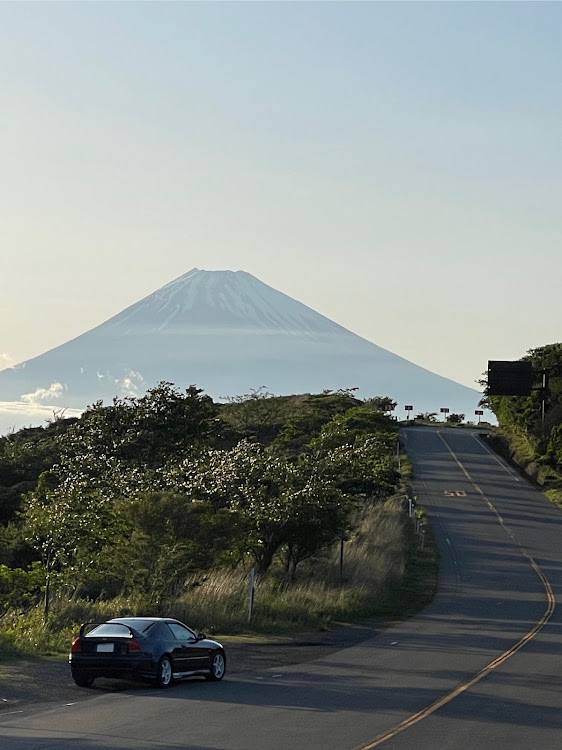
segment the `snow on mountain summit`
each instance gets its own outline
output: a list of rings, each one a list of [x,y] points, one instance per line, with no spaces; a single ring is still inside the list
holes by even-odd
[[[125,310],[101,326],[108,331],[122,329],[123,334],[132,332],[132,326],[136,329],[142,328],[144,333],[160,331],[166,333],[178,331],[220,332],[231,328],[262,333],[269,331],[303,335],[314,333],[341,333],[346,330],[303,304],[276,290],[244,271],[206,271],[195,268]]]

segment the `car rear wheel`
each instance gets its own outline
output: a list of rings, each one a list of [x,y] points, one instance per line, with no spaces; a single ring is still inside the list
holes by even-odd
[[[221,651],[217,651],[212,657],[210,674],[206,675],[206,679],[212,681],[219,681],[223,679],[225,673],[226,665],[225,654]]]
[[[93,683],[95,678],[90,675],[84,673],[76,670],[72,670],[72,677],[76,685],[83,687],[91,687]]]
[[[157,686],[161,688],[166,688],[172,683],[173,677],[172,663],[168,656],[165,656],[160,659],[158,666],[157,676],[155,681]]]

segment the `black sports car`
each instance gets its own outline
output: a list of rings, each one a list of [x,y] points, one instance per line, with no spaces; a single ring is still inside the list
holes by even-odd
[[[69,659],[72,676],[78,686],[89,687],[97,677],[143,678],[150,680],[160,687],[167,687],[176,679],[198,675],[214,681],[221,680],[225,674],[226,660],[224,649],[220,643],[206,638],[205,634],[197,634],[181,622],[171,618],[147,617],[124,617],[98,623],[86,623],[81,626],[79,635],[72,643]]]

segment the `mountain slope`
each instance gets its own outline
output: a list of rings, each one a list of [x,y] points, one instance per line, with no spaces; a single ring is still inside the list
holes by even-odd
[[[20,400],[23,394],[31,394],[59,383],[57,404],[80,409],[100,398],[109,401],[115,396],[134,395],[164,379],[182,388],[194,383],[215,398],[241,394],[263,385],[277,395],[357,387],[359,396],[389,395],[401,404],[411,403],[416,411],[438,411],[442,406],[471,415],[478,404],[478,392],[435,374],[369,342],[245,272],[218,271],[214,272],[193,269],[90,331],[46,353],[0,373],[0,389],[5,400]]]

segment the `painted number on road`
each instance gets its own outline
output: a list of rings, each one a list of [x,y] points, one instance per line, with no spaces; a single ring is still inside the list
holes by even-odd
[[[454,491],[444,491],[444,495],[450,497],[466,497],[467,495],[466,491],[461,490],[458,490]]]

